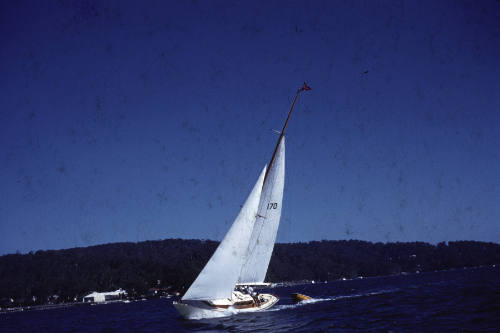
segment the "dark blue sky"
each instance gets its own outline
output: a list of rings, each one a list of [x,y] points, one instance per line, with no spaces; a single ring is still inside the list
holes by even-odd
[[[284,207],[277,241],[288,242],[328,239],[360,239],[372,241],[421,241],[434,242],[465,239],[500,242],[500,2],[486,1],[347,1],[247,2],[199,1],[188,2],[28,1],[1,2],[0,9],[0,185],[0,254],[41,249],[54,249],[114,242],[173,238],[222,239],[272,152],[278,136],[272,130],[281,128],[295,92],[305,80],[314,90],[302,94],[288,128]]]

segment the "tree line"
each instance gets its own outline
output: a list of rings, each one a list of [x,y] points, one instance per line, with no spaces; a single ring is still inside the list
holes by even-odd
[[[151,288],[156,288],[183,293],[194,280],[215,250],[219,242],[207,240],[166,239],[159,241],[148,241],[136,243],[117,243],[71,249],[39,251],[22,254],[8,254],[0,257],[0,306],[45,304],[49,302],[67,302],[80,301],[83,296],[93,291],[109,291],[122,288],[128,291],[131,297],[146,295]],[[306,243],[296,243],[276,244],[271,260],[266,280],[274,282],[313,280],[326,281],[339,279],[397,274],[405,272],[421,272],[500,263],[500,244],[471,241],[458,241],[434,245],[422,242],[400,243],[374,243],[363,241],[349,240],[345,241],[314,241]]]

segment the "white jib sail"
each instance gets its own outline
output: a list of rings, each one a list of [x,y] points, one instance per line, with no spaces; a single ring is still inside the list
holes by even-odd
[[[285,166],[285,138],[283,137],[278,149],[277,155],[273,164],[270,169],[268,177],[262,191],[256,220],[250,241],[246,260],[238,279],[238,283],[245,284],[259,283],[264,281],[274,246],[281,214],[284,184]]]
[[[231,227],[208,262],[182,298],[184,300],[212,300],[217,299],[230,298],[233,291],[243,264],[250,239],[259,204],[266,167],[265,166],[256,183]]]

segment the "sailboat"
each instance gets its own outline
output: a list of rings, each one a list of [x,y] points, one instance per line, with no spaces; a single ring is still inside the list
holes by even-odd
[[[255,292],[251,287],[265,285],[264,281],[272,254],[280,220],[284,185],[285,165],[285,131],[300,92],[312,89],[305,83],[297,92],[280,135],[269,165],[263,168],[253,188],[232,225],[212,256],[181,299],[181,300],[172,304],[185,319],[200,319],[230,316],[236,313],[262,311],[270,308],[280,300],[275,295]]]

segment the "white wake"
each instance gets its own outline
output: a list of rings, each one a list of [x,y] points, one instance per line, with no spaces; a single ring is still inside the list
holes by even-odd
[[[390,293],[400,290],[398,289],[391,289],[389,290],[384,290],[358,294],[333,296],[322,298],[312,298],[307,300],[301,301],[295,304],[281,305],[276,306],[266,311],[279,311],[288,309],[292,309],[320,302],[330,301],[334,301],[342,299],[351,298],[365,297],[383,294]]]

